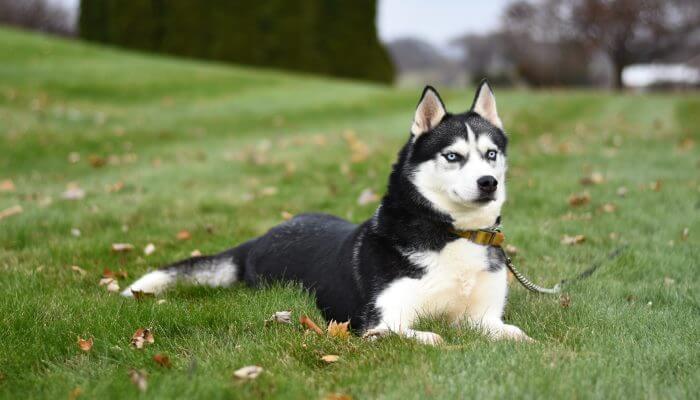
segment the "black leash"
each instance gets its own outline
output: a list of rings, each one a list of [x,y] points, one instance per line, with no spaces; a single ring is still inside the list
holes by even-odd
[[[605,262],[611,261],[618,257],[627,246],[628,245],[621,245],[614,249],[614,250],[607,254],[606,258],[595,262],[587,269],[570,279],[564,279],[551,288],[542,287],[532,282],[517,269],[510,258],[505,251],[501,246],[501,250],[506,259],[506,265],[520,283],[527,289],[535,293],[548,294],[559,294],[563,285],[585,279],[589,277]]]

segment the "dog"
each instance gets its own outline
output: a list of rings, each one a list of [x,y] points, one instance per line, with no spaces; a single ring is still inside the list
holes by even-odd
[[[448,113],[438,92],[430,85],[424,89],[416,109],[408,140],[400,151],[389,178],[388,189],[371,219],[357,225],[335,216],[317,213],[302,214],[272,228],[265,234],[218,254],[189,258],[147,273],[123,292],[123,296],[132,296],[134,291],[159,294],[179,281],[214,287],[226,287],[241,281],[254,288],[272,282],[298,282],[315,295],[317,306],[327,320],[349,321],[353,332],[369,337],[396,334],[430,345],[441,343],[443,339],[436,333],[416,330],[412,327],[419,317],[429,315],[444,315],[458,327],[465,323],[496,339],[531,340],[521,329],[502,320],[507,294],[507,275],[505,255],[499,247],[475,243],[459,233],[488,229],[499,225],[501,209],[506,198],[507,138],[497,111],[495,95],[485,79],[477,88],[471,108],[463,113]]]

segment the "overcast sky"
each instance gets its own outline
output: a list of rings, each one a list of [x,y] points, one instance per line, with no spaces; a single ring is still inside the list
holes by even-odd
[[[445,50],[449,40],[464,33],[482,33],[495,29],[498,25],[502,11],[511,0],[379,0],[377,24],[380,37],[384,42],[403,37],[413,37],[425,40]],[[63,5],[77,13],[77,9],[80,0],[49,0]]]
[[[409,36],[425,40],[437,46],[444,48],[449,40],[465,33],[483,33],[493,30],[498,27],[501,14],[505,8],[512,0],[379,0],[378,21],[379,36],[384,42],[399,38]]]

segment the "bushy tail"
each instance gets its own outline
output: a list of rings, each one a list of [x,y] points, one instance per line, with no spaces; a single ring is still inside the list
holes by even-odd
[[[212,287],[226,287],[242,279],[247,253],[252,244],[251,240],[239,246],[214,255],[198,256],[179,261],[146,274],[133,283],[121,293],[125,297],[133,297],[133,291],[141,291],[147,293],[159,294],[179,281],[196,285],[204,285]]]

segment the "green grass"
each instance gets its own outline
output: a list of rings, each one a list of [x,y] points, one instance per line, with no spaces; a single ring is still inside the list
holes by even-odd
[[[406,138],[418,92],[370,85],[135,54],[0,29],[0,180],[11,179],[17,190],[0,193],[0,211],[21,204],[23,213],[0,220],[0,398],[64,398],[78,386],[86,398],[132,398],[139,395],[127,376],[131,368],[149,371],[149,388],[142,398],[322,398],[333,392],[359,398],[692,398],[700,394],[700,217],[700,151],[687,143],[700,140],[700,97],[695,94],[616,95],[581,91],[526,92],[497,90],[499,107],[511,137],[509,195],[503,218],[509,242],[520,249],[516,261],[534,281],[549,285],[584,269],[623,242],[629,245],[620,257],[605,264],[592,278],[567,287],[571,307],[561,307],[559,298],[533,295],[513,284],[505,318],[538,340],[537,344],[491,343],[470,329],[454,329],[439,319],[421,322],[447,339],[444,347],[431,348],[395,337],[370,343],[355,337],[346,342],[304,334],[298,326],[262,326],[272,312],[287,309],[321,320],[310,297],[294,287],[275,287],[264,290],[180,288],[166,294],[167,303],[127,301],[97,286],[103,268],[126,269],[130,281],[150,268],[187,256],[194,249],[212,253],[245,240],[282,221],[281,212],[324,211],[360,222],[372,214],[374,205],[359,206],[356,199],[365,187],[383,192],[392,161]],[[371,150],[367,160],[354,164],[342,134],[351,129]],[[156,341],[142,352],[129,347],[130,337],[138,327],[153,327]],[[233,381],[233,370],[254,363],[266,369],[254,382]],[[461,111],[470,104],[472,91],[445,92],[448,108]],[[65,201],[60,196],[69,182],[76,182],[88,192],[82,201]],[[588,189],[592,202],[576,209],[567,205],[568,195]],[[605,174],[606,183],[583,188],[578,180],[593,170]],[[585,234],[584,244],[569,247],[558,243],[563,235]],[[84,354],[75,345],[77,336],[94,337],[93,351]],[[135,252],[115,254],[109,248],[115,241],[135,244]],[[155,353],[169,354],[173,368],[159,368],[151,359]],[[321,354],[338,354],[341,360],[329,366],[318,361]],[[89,164],[90,155],[113,160],[98,169]],[[158,250],[146,258],[141,249],[152,241]],[[190,230],[191,241],[176,240],[178,230]],[[123,181],[123,190],[110,193],[104,187]],[[614,214],[600,211],[605,202],[618,206]],[[649,182],[661,181],[661,191],[649,190]],[[615,194],[620,185],[630,190],[625,198]],[[80,153],[79,163],[67,161],[71,152]],[[70,270],[72,264],[85,269],[85,276]],[[277,194],[264,196],[267,187],[277,187]],[[81,229],[81,237],[71,236],[71,228]],[[681,240],[683,228],[689,228],[689,238]]]

